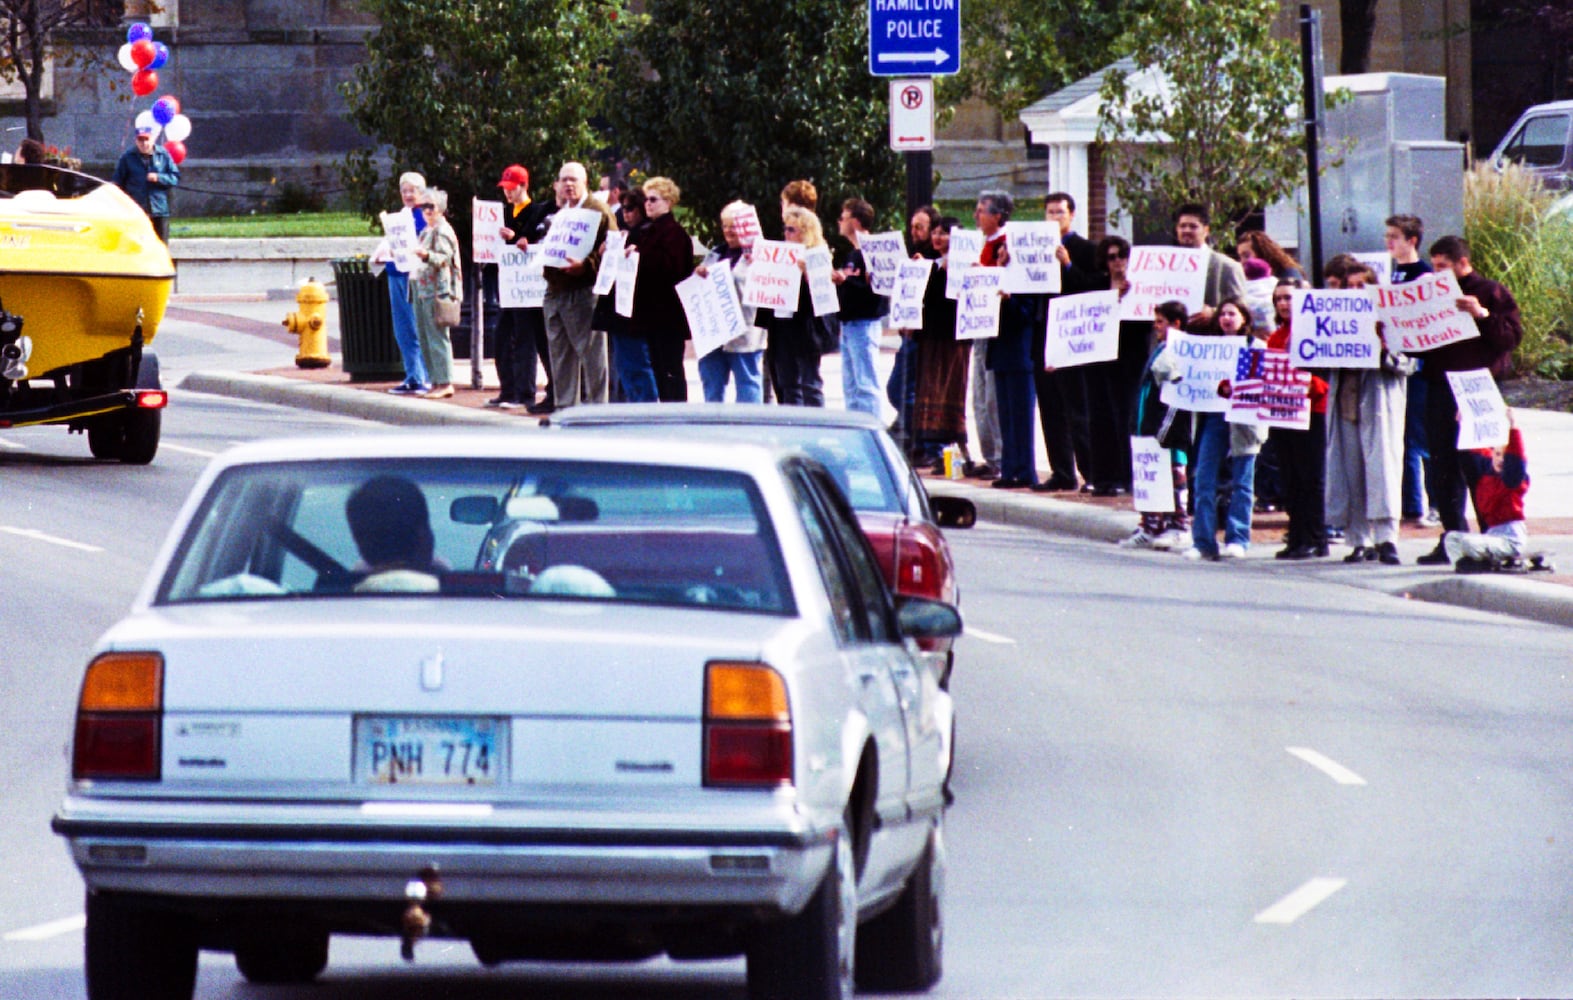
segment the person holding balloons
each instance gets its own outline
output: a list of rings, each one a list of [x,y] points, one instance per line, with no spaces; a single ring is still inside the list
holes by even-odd
[[[135,145],[124,153],[116,165],[112,180],[147,213],[159,238],[168,244],[169,210],[168,191],[179,184],[179,168],[168,151],[156,144],[157,124],[137,124]]]

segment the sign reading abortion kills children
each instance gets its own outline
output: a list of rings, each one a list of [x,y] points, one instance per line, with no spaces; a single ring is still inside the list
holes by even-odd
[[[1227,412],[1231,409],[1229,400],[1218,395],[1219,383],[1236,379],[1240,355],[1247,345],[1247,338],[1240,336],[1214,336],[1176,333],[1169,334],[1167,342],[1171,351],[1181,365],[1179,381],[1165,383],[1159,397],[1163,404],[1194,412]]]
[[[889,318],[889,328],[894,329],[916,330],[922,328],[924,298],[933,263],[927,259],[903,261],[899,272],[896,294],[892,297]]]
[[[1159,246],[1140,246],[1132,249],[1128,273],[1129,289],[1122,301],[1121,319],[1148,320],[1153,318],[1155,306],[1165,301],[1177,300],[1184,304],[1189,313],[1197,313],[1203,306],[1210,250]]]
[[[1459,422],[1457,449],[1461,451],[1472,449],[1503,446],[1508,442],[1510,429],[1505,402],[1495,381],[1487,369],[1446,372],[1457,403]]]
[[[904,237],[898,231],[878,234],[865,234],[860,238],[859,247],[863,253],[868,270],[867,277],[873,294],[883,296],[894,295],[900,264],[907,259]]]
[[[1045,367],[1049,370],[1115,360],[1118,354],[1119,326],[1118,312],[1119,302],[1117,291],[1109,290],[1061,296],[1050,300],[1045,345]]]
[[[962,276],[972,267],[979,263],[983,246],[985,241],[980,231],[957,228],[951,230],[951,240],[947,258],[947,278],[945,294],[948,299],[956,300],[960,298]]]
[[[958,303],[956,338],[960,340],[989,339],[999,335],[1000,301],[1004,273],[1002,269],[989,267],[971,267],[963,277],[961,293]]]
[[[1458,308],[1456,302],[1461,294],[1456,276],[1449,270],[1426,275],[1401,285],[1379,287],[1372,290],[1384,325],[1383,335],[1390,350],[1411,354],[1433,350],[1451,343],[1478,337],[1479,333],[1473,317]]]
[[[1058,294],[1061,290],[1061,266],[1055,254],[1060,244],[1060,233],[1058,223],[1013,221],[1006,227],[1006,237],[1009,260],[1006,269],[1005,289],[1014,294]]]
[[[1174,512],[1174,496],[1172,458],[1169,450],[1162,447],[1154,437],[1131,436],[1132,469],[1132,497],[1134,509],[1139,512],[1162,513]]]
[[[1377,331],[1378,315],[1374,298],[1369,289],[1329,290],[1297,290],[1293,291],[1289,353],[1292,363],[1301,368],[1335,368],[1374,369],[1380,366],[1381,342]]]

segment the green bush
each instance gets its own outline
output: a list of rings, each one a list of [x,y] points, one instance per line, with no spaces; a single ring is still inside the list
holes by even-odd
[[[1573,371],[1573,353],[1568,346],[1573,334],[1573,212],[1547,213],[1558,197],[1536,178],[1512,164],[1501,171],[1481,163],[1465,179],[1465,235],[1470,245],[1472,264],[1486,276],[1506,285],[1520,305],[1525,337],[1514,356],[1515,368],[1520,373],[1535,371],[1550,375]]]

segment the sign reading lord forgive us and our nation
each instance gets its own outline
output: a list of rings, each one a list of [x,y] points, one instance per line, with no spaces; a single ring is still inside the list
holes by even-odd
[[[1061,296],[1049,300],[1045,348],[1045,367],[1051,369],[1064,368],[1115,360],[1118,354],[1119,328],[1119,300],[1117,291],[1108,290]]]

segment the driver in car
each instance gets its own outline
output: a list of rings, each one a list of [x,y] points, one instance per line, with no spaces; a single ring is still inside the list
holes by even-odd
[[[381,475],[368,480],[352,493],[346,503],[346,515],[352,535],[364,564],[356,570],[366,574],[352,589],[357,593],[436,593],[441,587],[436,573],[441,569],[434,558],[434,541],[426,500],[419,488],[405,476]]]

